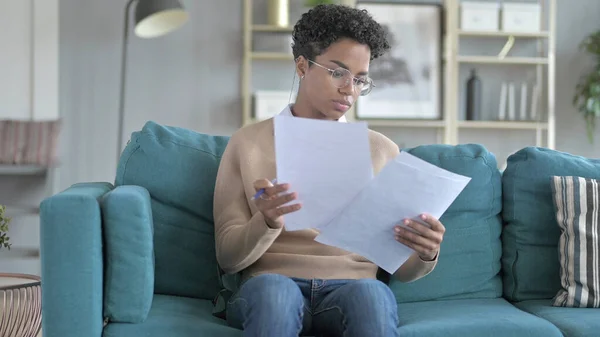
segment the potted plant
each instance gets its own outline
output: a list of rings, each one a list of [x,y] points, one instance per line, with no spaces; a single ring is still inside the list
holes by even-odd
[[[591,71],[586,75],[581,78],[575,89],[575,94],[573,100],[573,104],[583,116],[585,120],[588,138],[591,144],[593,140],[596,119],[600,116],[600,30],[589,35],[580,45],[580,50],[592,55],[595,59],[595,63]]]
[[[4,205],[0,205],[0,249],[5,248],[9,249],[10,251],[11,244],[9,243],[8,230],[9,230],[8,226],[11,220],[11,218],[7,217],[5,213],[6,212],[6,208]]]

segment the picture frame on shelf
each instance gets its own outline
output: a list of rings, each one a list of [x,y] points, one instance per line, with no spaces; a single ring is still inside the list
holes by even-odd
[[[253,117],[255,121],[262,121],[273,117],[281,112],[287,105],[295,102],[297,96],[297,92],[292,92],[284,90],[258,90],[254,92],[253,99],[254,106],[253,107]]]
[[[386,30],[391,48],[387,53],[372,62],[369,73],[375,84],[373,91],[368,95],[359,98],[356,104],[356,119],[421,119],[436,120],[442,118],[442,94],[443,6],[439,4],[412,2],[375,2],[357,1],[356,8],[367,10]]]

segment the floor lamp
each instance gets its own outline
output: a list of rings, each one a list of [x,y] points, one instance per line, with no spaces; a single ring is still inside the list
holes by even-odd
[[[188,19],[188,15],[179,0],[129,0],[125,8],[125,14],[122,51],[120,87],[117,151],[117,164],[120,159],[122,149],[124,120],[125,85],[126,75],[127,50],[128,40],[130,11],[133,4],[137,3],[135,10],[135,26],[134,31],[136,36],[143,38],[153,38],[165,35],[181,27]]]

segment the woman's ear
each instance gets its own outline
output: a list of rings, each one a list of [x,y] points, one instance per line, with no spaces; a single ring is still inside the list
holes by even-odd
[[[308,68],[308,66],[306,58],[303,56],[298,56],[300,57],[296,58],[296,72],[299,78],[303,79],[306,73],[306,71]]]

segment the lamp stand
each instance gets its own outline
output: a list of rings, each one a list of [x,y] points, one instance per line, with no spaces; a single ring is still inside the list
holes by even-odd
[[[120,86],[119,99],[118,122],[117,147],[117,163],[118,165],[121,155],[123,138],[124,120],[125,94],[126,70],[127,55],[127,51],[129,27],[130,11],[131,7],[136,0],[129,0],[126,5],[125,10],[122,45],[121,66]]]

